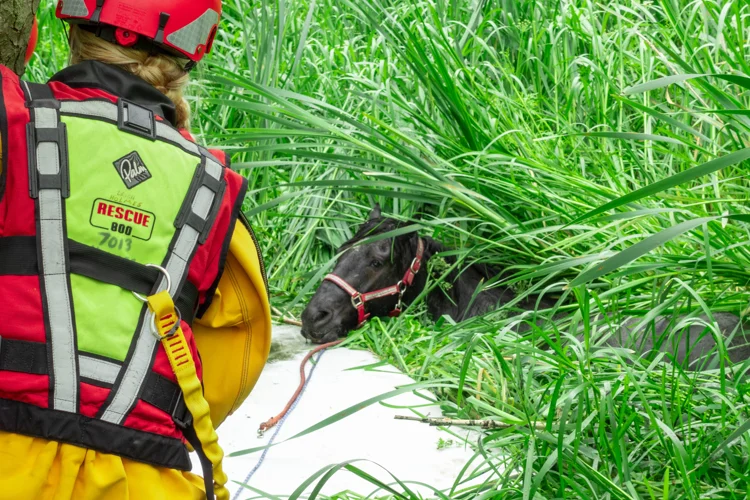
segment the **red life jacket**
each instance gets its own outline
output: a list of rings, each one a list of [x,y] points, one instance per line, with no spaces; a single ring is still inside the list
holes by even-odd
[[[11,71],[0,65],[2,96],[0,103],[0,132],[2,136],[2,172],[0,176],[0,299],[3,303],[0,325],[0,430],[60,441],[164,467],[190,471],[185,433],[190,434],[190,418],[163,347],[153,332],[148,309],[134,294],[149,295],[168,288],[181,314],[183,328],[202,379],[199,358],[190,326],[197,311],[205,310],[218,283],[229,243],[247,187],[246,180],[226,167],[223,155],[201,148],[152,110],[95,88],[73,88],[60,82],[38,85],[20,81]]]

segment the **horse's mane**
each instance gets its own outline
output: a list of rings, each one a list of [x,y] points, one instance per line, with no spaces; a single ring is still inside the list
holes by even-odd
[[[368,220],[360,226],[356,234],[349,240],[342,245],[338,252],[345,251],[364,239],[382,234],[404,227],[407,223],[390,218],[384,217],[377,217]],[[500,275],[500,271],[490,265],[483,263],[474,263],[470,267],[476,271],[487,280],[493,279]],[[427,245],[427,252],[429,257],[438,252],[445,251],[446,247],[441,243],[429,237],[423,237]],[[408,245],[409,241],[416,233],[413,233],[400,236],[396,238],[398,244]],[[453,263],[453,258],[448,259]]]
[[[369,237],[375,236],[403,227],[405,223],[396,220],[391,218],[381,217],[377,217],[368,220],[360,226],[356,234],[349,240],[342,245],[339,250],[340,252],[348,249],[357,243]]]

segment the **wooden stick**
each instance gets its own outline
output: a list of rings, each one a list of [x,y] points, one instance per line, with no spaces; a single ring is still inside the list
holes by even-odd
[[[510,424],[493,420],[470,420],[443,418],[425,418],[395,415],[395,419],[425,423],[431,426],[460,426],[479,427],[483,429],[506,429],[520,424]],[[537,430],[542,430],[546,429],[545,423],[535,423],[534,426]]]
[[[302,322],[298,320],[284,316],[277,308],[272,306],[272,309],[273,313],[280,317],[280,318],[283,323],[291,325],[300,327],[302,326]]]
[[[283,323],[299,327],[302,327],[302,323],[301,321],[285,317],[282,317],[281,320]]]

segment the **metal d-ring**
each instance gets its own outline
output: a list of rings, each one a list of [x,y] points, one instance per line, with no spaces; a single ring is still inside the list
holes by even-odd
[[[167,270],[160,266],[153,264],[146,264],[146,267],[154,268],[158,270],[163,274],[166,279],[167,283],[167,291],[171,290],[171,278]],[[148,302],[147,298],[139,294],[132,290],[133,295],[139,300],[144,303]]]
[[[171,329],[167,334],[163,336],[159,333],[157,323],[156,325],[157,319],[156,315],[152,313],[151,330],[152,334],[159,340],[168,339],[174,336],[177,332],[178,328],[180,328],[182,319],[180,310],[176,306],[174,309],[177,315],[177,320]]]

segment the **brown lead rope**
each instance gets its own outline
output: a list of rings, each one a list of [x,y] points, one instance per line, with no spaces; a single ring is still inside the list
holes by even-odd
[[[260,425],[258,431],[258,436],[263,437],[264,433],[278,424],[290,410],[299,397],[305,385],[306,380],[305,367],[310,358],[320,351],[336,346],[343,342],[343,339],[336,341],[321,345],[310,351],[301,362],[300,369],[300,383],[297,389],[281,413],[265,422]]]

